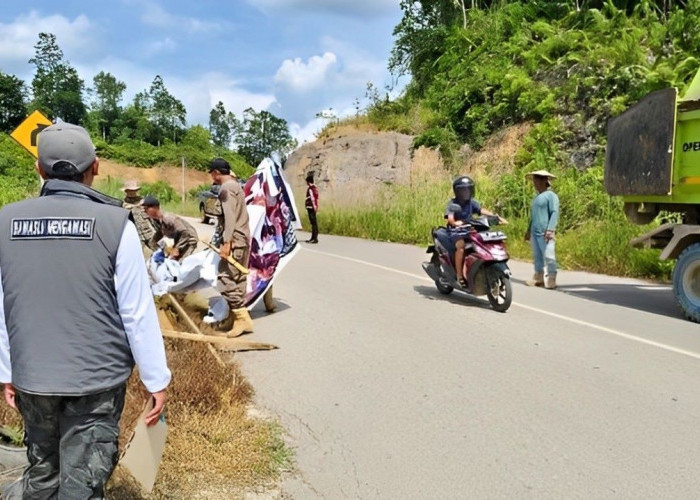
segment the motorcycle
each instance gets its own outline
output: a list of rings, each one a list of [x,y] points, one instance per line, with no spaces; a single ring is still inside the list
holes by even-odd
[[[482,216],[467,221],[464,226],[448,229],[444,227],[434,228],[432,232],[433,244],[428,247],[426,253],[432,254],[431,260],[422,264],[423,269],[434,282],[438,291],[443,294],[450,294],[455,288],[476,297],[486,295],[492,308],[499,312],[505,312],[510,307],[512,300],[511,272],[507,263],[509,257],[505,247],[506,235],[501,231],[493,231],[490,226],[498,223],[499,218]],[[454,268],[454,245],[450,236],[456,232],[465,239],[465,253],[463,273],[467,285],[460,284]]]

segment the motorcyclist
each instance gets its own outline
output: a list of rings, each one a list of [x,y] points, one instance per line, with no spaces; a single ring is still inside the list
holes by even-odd
[[[476,215],[497,216],[500,224],[507,224],[506,220],[484,208],[473,198],[475,190],[475,183],[469,176],[463,175],[455,178],[452,185],[455,197],[449,201],[445,213],[446,218],[451,241],[455,244],[455,251],[454,262],[456,274],[459,282],[462,287],[467,285],[463,272],[464,259],[465,253],[465,236],[464,232],[458,229],[464,226]]]

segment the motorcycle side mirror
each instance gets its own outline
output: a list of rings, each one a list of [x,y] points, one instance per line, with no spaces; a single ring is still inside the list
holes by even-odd
[[[459,212],[463,209],[462,208],[459,204],[455,203],[450,203],[448,206],[448,211],[451,212]]]
[[[496,215],[492,215],[494,216],[487,216],[486,218],[488,222],[489,226],[493,226],[498,225],[500,224],[500,220],[498,216]]]

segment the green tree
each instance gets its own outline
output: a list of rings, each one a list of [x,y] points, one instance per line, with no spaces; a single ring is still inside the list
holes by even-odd
[[[167,138],[175,142],[183,135],[186,123],[186,109],[183,103],[170,94],[165,85],[161,76],[157,75],[154,79],[148,92],[148,96],[151,104],[149,116],[151,121],[156,126],[156,139],[159,145],[163,139]]]
[[[93,83],[94,87],[90,90],[94,97],[92,102],[88,120],[102,136],[104,140],[111,140],[113,137],[112,130],[122,111],[120,104],[123,94],[126,89],[126,84],[116,79],[111,73],[107,73],[100,71],[93,79]]]
[[[248,108],[243,113],[243,120],[241,126],[236,132],[234,141],[237,146],[238,153],[242,155],[250,165],[256,166],[273,152],[278,152],[283,159],[297,146],[297,141],[291,137],[286,120],[280,118],[265,110],[257,112],[253,108]]]
[[[25,88],[24,82],[13,75],[5,74],[0,71],[0,131],[10,132],[23,121],[27,113],[26,104],[24,100]]]
[[[240,125],[234,114],[226,111],[223,103],[220,100],[210,112],[209,123],[209,130],[214,144],[221,147],[229,148],[233,137]]]
[[[434,75],[432,65],[445,51],[446,39],[450,33],[450,29],[461,18],[461,9],[456,5],[454,0],[401,0],[400,6],[404,13],[400,22],[394,29],[393,33],[395,40],[389,62],[389,68],[392,73],[398,76],[409,74],[413,77],[413,87],[421,93]]]
[[[73,123],[82,123],[86,115],[86,108],[83,100],[84,82],[79,77],[76,70],[67,62],[63,58],[63,53],[57,43],[55,35],[41,32],[39,36],[39,40],[35,47],[35,56],[28,61],[36,66],[36,72],[32,81],[33,101],[31,106],[35,109],[39,109],[51,117],[59,117],[66,121]]]
[[[157,75],[154,79],[149,89],[136,94],[132,102],[122,113],[120,119],[116,121],[120,141],[126,139],[134,139],[147,142],[154,145],[161,145],[166,139],[179,143],[185,132],[185,126],[186,110],[184,104],[169,93],[161,77]]]
[[[119,143],[130,139],[151,143],[155,135],[154,127],[149,118],[150,100],[146,91],[143,91],[136,94],[131,104],[126,107],[115,122],[114,131],[114,136]]]

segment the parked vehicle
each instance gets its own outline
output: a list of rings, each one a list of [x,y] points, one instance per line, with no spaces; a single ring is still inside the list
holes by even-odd
[[[222,211],[221,205],[218,197],[220,189],[220,185],[213,184],[209,190],[203,191],[198,194],[200,215],[203,223],[208,224],[210,220],[216,220],[221,215]]]
[[[507,263],[509,257],[505,247],[506,235],[501,231],[492,231],[490,225],[498,223],[498,217],[481,217],[471,220],[464,226],[449,230],[444,227],[432,229],[433,244],[427,248],[427,253],[431,254],[431,260],[422,264],[423,269],[434,282],[439,292],[443,294],[449,294],[455,289],[461,290],[473,296],[481,296],[486,295],[492,308],[497,311],[504,312],[510,307],[512,300],[511,272]],[[456,231],[463,234],[465,241],[465,255],[463,272],[466,282],[466,287],[460,285],[454,267],[454,245],[449,234]]]
[[[659,90],[647,95],[623,113],[610,121],[608,125],[605,170],[605,188],[609,194],[622,197],[626,217],[630,222],[641,225],[651,223],[662,210],[680,214],[680,220],[674,223],[666,223],[630,241],[633,246],[662,249],[660,259],[676,259],[673,274],[673,291],[686,319],[700,323],[700,153],[700,70],[682,99],[675,88]]]

